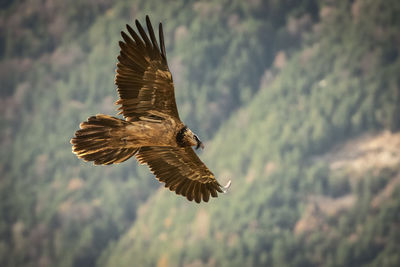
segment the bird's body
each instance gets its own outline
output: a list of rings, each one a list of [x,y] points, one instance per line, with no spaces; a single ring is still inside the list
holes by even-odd
[[[138,148],[145,146],[171,146],[178,147],[178,145],[175,138],[181,128],[182,129],[184,127],[183,123],[169,116],[167,116],[161,119],[152,119],[144,118],[140,120],[128,122],[121,128],[117,130],[114,134],[114,136],[118,136],[120,141],[117,145],[123,144],[127,147]]]
[[[126,25],[131,37],[123,32],[121,34],[125,42],[120,42],[121,51],[118,59],[116,81],[120,98],[116,103],[126,120],[102,114],[90,117],[87,121],[80,123],[80,129],[71,140],[73,151],[77,156],[87,161],[105,165],[122,162],[135,155],[140,163],[147,164],[159,180],[166,183],[166,187],[175,192],[197,202],[203,200],[207,202],[210,195],[215,198],[218,192],[224,192],[225,188],[219,184],[212,173],[197,156],[191,147],[194,146],[203,148],[203,144],[195,134],[180,120],[175,100],[173,80],[167,62],[161,22],[159,29],[160,48],[157,42],[149,18],[145,17],[150,39],[138,21],[135,22],[141,37],[130,27]]]

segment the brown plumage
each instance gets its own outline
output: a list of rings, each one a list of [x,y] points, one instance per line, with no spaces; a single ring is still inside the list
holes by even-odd
[[[135,155],[140,164],[147,164],[159,181],[164,182],[166,187],[191,201],[194,199],[198,204],[202,200],[207,202],[210,196],[217,197],[217,192],[224,193],[231,183],[224,187],[220,185],[213,174],[198,157],[192,148],[194,146],[203,148],[203,144],[195,134],[180,121],[175,99],[172,76],[168,68],[162,27],[159,23],[159,33],[160,47],[158,44],[148,16],[146,16],[146,21],[149,37],[139,22],[135,21],[139,35],[128,25],[126,26],[130,37],[124,32],[120,32],[124,41],[119,42],[121,50],[118,59],[115,81],[119,95],[119,99],[116,103],[125,120],[101,114],[89,118],[80,124],[80,128],[71,140],[73,151],[79,158],[99,164],[105,165],[123,162]]]

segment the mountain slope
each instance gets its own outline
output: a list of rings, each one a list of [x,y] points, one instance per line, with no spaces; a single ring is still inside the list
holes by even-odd
[[[71,152],[69,141],[81,121],[97,113],[115,114],[113,103],[117,96],[113,82],[120,29],[137,18],[143,21],[145,14],[149,14],[154,23],[162,21],[164,25],[168,57],[176,85],[176,92],[181,118],[205,140],[214,136],[222,123],[244,104],[250,101],[259,88],[259,82],[265,70],[270,67],[277,50],[293,51],[300,45],[303,36],[317,18],[317,1],[255,1],[245,4],[241,1],[168,1],[161,5],[159,1],[100,1],[68,2],[57,0],[23,0],[2,4],[0,23],[0,79],[1,83],[0,150],[0,266],[94,266],[103,250],[118,239],[136,219],[138,209],[155,191],[159,184],[150,174],[147,167],[138,167],[133,159],[118,166],[96,167],[78,160]],[[302,22],[300,28],[288,28],[287,21],[289,17],[295,26],[298,19]]]
[[[223,125],[209,144],[203,157],[222,181],[233,179],[231,191],[210,205],[194,206],[180,201],[167,192],[161,191],[139,210],[138,218],[129,231],[103,255],[100,262],[102,266],[129,266],[134,262],[140,265],[181,266],[350,266],[372,265],[395,266],[400,262],[397,254],[399,243],[398,213],[400,206],[397,179],[400,170],[397,164],[389,167],[363,168],[361,179],[355,180],[351,171],[332,169],[322,155],[328,152],[334,145],[364,133],[386,129],[396,132],[399,127],[399,74],[400,68],[398,31],[400,24],[396,14],[400,7],[395,1],[340,1],[335,4],[323,3],[320,8],[320,22],[313,26],[313,33],[304,36],[304,48],[285,57],[277,57],[273,67],[266,72],[259,91],[248,104],[233,114],[228,122]],[[315,221],[316,231],[310,234],[300,225],[308,218]],[[313,218],[315,210],[330,208],[321,212],[317,219]],[[381,195],[386,195],[387,201],[377,202]],[[398,141],[396,136],[388,138],[385,142]],[[378,160],[378,153],[371,160]],[[312,202],[318,203],[310,208]]]

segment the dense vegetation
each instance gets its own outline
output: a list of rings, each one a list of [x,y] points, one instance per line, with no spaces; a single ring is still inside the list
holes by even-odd
[[[23,0],[2,2],[0,14],[1,158],[0,169],[0,266],[9,266],[357,266],[398,266],[400,262],[400,209],[399,164],[364,166],[358,173],[348,164],[341,168],[332,167],[331,148],[355,137],[387,130],[394,133],[400,129],[400,3],[395,0],[326,1],[322,0],[246,1],[163,1],[98,1]],[[164,23],[168,59],[174,76],[178,106],[183,120],[207,142],[202,158],[222,182],[233,179],[232,191],[206,204],[195,205],[159,187],[146,167],[138,167],[133,159],[117,166],[96,167],[78,160],[71,152],[69,140],[81,121],[96,113],[115,114],[113,103],[117,97],[113,80],[120,30],[134,18],[143,19],[145,14]]]

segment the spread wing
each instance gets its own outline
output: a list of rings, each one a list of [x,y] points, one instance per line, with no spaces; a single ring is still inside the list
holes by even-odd
[[[160,48],[157,42],[151,23],[148,16],[146,16],[146,22],[149,34],[149,38],[140,23],[136,20],[135,22],[139,33],[141,37],[128,25],[126,26],[130,36],[124,32],[120,32],[125,42],[120,41],[119,43],[121,50],[118,59],[115,82],[118,87],[119,99],[115,104],[122,105],[119,107],[120,113],[129,121],[133,121],[142,116],[157,116],[157,114],[165,114],[179,118],[178,111],[176,105],[172,76],[168,68],[164,40],[162,26],[161,22],[159,25],[159,32]]]
[[[137,158],[140,163],[148,165],[159,181],[164,182],[166,187],[180,195],[185,196],[190,201],[194,200],[199,204],[203,198],[203,201],[208,202],[210,195],[213,197],[218,197],[217,192],[223,193],[230,184],[230,181],[227,187],[222,187],[215,178],[213,174],[198,157],[191,147],[178,148],[174,147],[142,147],[136,155]]]

